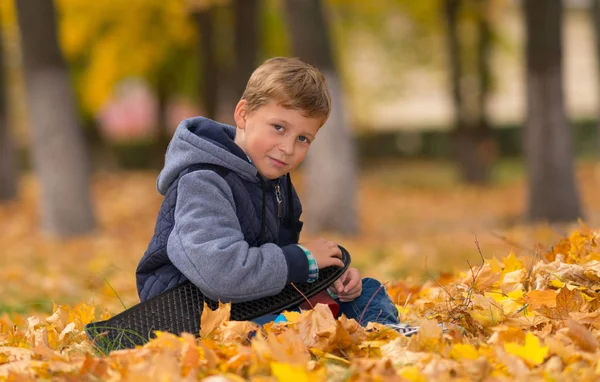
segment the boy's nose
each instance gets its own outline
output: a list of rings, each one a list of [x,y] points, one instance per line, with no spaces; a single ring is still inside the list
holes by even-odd
[[[287,140],[285,140],[279,146],[281,151],[287,155],[291,155],[293,153],[294,149],[294,143]]]

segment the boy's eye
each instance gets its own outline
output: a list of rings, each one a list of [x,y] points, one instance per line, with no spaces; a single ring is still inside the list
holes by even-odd
[[[284,128],[280,125],[274,124],[276,125],[273,125],[275,129],[275,130],[279,131],[283,129]]]
[[[298,138],[301,142],[305,142],[310,143],[310,142],[307,137],[303,136],[299,136]]]

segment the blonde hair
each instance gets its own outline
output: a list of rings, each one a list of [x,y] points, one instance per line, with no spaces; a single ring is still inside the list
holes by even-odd
[[[322,119],[322,125],[328,119],[331,108],[331,98],[325,78],[318,69],[296,58],[276,57],[267,60],[254,71],[249,79],[242,97],[247,101],[247,112],[251,112],[271,101],[275,101],[280,105],[287,108],[301,111],[306,117]]]

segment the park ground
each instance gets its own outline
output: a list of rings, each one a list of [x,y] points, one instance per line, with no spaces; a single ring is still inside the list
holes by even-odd
[[[317,234],[337,241],[350,251],[354,264],[364,276],[374,277],[390,283],[400,279],[410,279],[417,283],[448,273],[459,271],[481,262],[481,254],[486,258],[503,258],[512,250],[519,256],[532,256],[567,236],[578,225],[527,224],[524,218],[526,195],[523,164],[515,160],[504,160],[495,167],[491,186],[468,186],[459,182],[457,173],[450,162],[410,161],[406,162],[386,161],[362,165],[359,183],[359,204],[360,234],[353,238],[325,232]],[[21,314],[51,312],[53,304],[72,304],[84,302],[98,306],[113,314],[138,302],[135,286],[135,268],[151,237],[161,197],[155,190],[156,172],[99,173],[94,176],[93,192],[99,224],[97,231],[86,237],[65,241],[48,238],[37,228],[37,182],[27,174],[22,180],[22,196],[19,201],[0,207],[0,242],[1,246],[0,277],[4,281],[0,293],[0,312],[13,312]],[[592,228],[600,226],[600,165],[588,160],[577,163],[578,184],[585,212],[584,222]],[[302,174],[299,170],[293,177],[302,197]]]
[[[419,333],[409,338],[374,322],[365,328],[343,316],[336,321],[325,304],[300,312],[285,312],[287,323],[270,323],[261,328],[248,321],[229,321],[229,303],[213,311],[204,307],[199,335],[162,333],[141,348],[116,351],[118,342],[105,345],[110,354],[102,354],[84,332],[86,323],[105,319],[137,303],[134,271],[151,235],[161,198],[154,190],[155,174],[148,172],[99,173],[94,176],[93,191],[100,227],[87,237],[61,241],[43,236],[37,227],[37,186],[33,178],[25,175],[21,200],[0,208],[0,242],[3,255],[0,260],[0,381],[58,380],[163,381],[175,380],[252,381],[465,380],[598,380],[600,368],[600,234],[594,228],[600,226],[599,174],[597,165],[583,160],[576,167],[586,219],[571,225],[525,224],[524,215],[526,195],[522,164],[506,160],[497,166],[491,186],[461,186],[452,165],[428,162],[382,162],[365,165],[360,174],[359,211],[361,234],[353,238],[322,232],[347,247],[362,275],[379,278],[386,284],[402,321],[421,327]],[[301,191],[302,172],[295,174]]]

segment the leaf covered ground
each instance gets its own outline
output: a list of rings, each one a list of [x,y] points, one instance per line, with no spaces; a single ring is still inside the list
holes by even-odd
[[[398,307],[403,321],[422,326],[420,334],[408,338],[375,324],[363,329],[355,320],[333,319],[324,306],[298,314],[289,312],[287,324],[270,324],[261,329],[248,322],[228,321],[228,305],[213,312],[206,309],[202,321],[202,339],[163,333],[142,348],[115,351],[106,356],[99,354],[83,333],[85,323],[109,317],[136,303],[134,270],[151,234],[160,198],[154,191],[154,174],[100,174],[95,178],[94,191],[100,229],[88,237],[64,241],[47,238],[36,229],[36,183],[25,177],[20,201],[0,207],[1,264],[0,313],[0,379],[135,380],[297,380],[443,380],[447,379],[480,380],[595,380],[600,376],[600,231],[582,224],[575,227],[526,226],[520,223],[524,193],[523,181],[518,175],[487,188],[459,186],[431,168],[380,167],[361,176],[360,210],[362,234],[355,238],[336,237],[351,253],[363,275],[381,278]],[[599,227],[598,179],[592,166],[581,167],[579,175],[588,226]],[[423,177],[424,169],[435,174]],[[446,324],[444,333],[438,323]],[[250,332],[257,334],[249,341]]]

